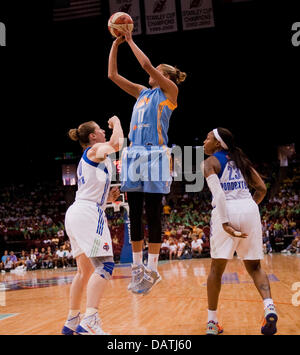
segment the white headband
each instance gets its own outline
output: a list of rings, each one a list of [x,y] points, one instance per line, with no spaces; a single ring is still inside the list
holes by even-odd
[[[227,150],[228,150],[228,146],[226,144],[222,139],[219,134],[217,129],[213,129],[213,132],[216,139],[221,143],[221,147]]]

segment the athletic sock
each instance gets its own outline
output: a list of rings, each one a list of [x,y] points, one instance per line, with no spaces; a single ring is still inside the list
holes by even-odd
[[[208,310],[208,322],[210,321],[214,321],[216,323],[218,322],[217,317],[217,311],[214,311]]]
[[[264,306],[265,310],[266,309],[268,305],[274,305],[272,298],[267,298],[263,300]]]
[[[132,253],[133,257],[133,264],[138,265],[142,265],[143,263],[143,253],[142,251],[140,252],[134,252]]]
[[[68,319],[68,320],[75,317],[76,316],[80,313],[80,310],[69,310]]]
[[[85,313],[85,317],[91,316],[92,315],[98,312],[98,310],[99,309],[95,308],[89,307],[91,308],[87,308]]]
[[[157,272],[158,258],[159,260],[159,254],[148,254],[148,262],[147,267],[152,270],[156,272]]]

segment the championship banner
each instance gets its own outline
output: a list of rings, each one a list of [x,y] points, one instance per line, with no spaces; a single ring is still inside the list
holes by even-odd
[[[78,19],[99,16],[102,14],[101,7],[101,0],[55,0],[54,3],[53,14],[53,18],[54,22],[57,22]]]
[[[111,15],[116,12],[124,12],[129,14],[132,18],[134,22],[133,36],[134,35],[138,35],[142,33],[141,25],[141,21],[140,10],[139,0],[110,0],[110,15]]]
[[[223,0],[224,3],[233,3],[240,2],[253,1],[251,0]]]
[[[177,31],[177,24],[176,9],[175,0],[144,0],[146,21],[146,34],[157,34]]]
[[[214,20],[212,0],[181,0],[181,4],[182,22],[183,30],[191,30],[203,28],[214,27]]]

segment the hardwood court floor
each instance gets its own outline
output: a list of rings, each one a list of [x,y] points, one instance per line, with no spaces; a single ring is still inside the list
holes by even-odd
[[[141,335],[145,334],[156,335],[189,335],[204,334],[206,329],[207,309],[206,280],[210,265],[211,258],[164,262],[159,265],[159,271],[163,279],[147,296],[134,295],[126,290],[130,279],[130,266],[115,267],[113,279],[108,285],[99,307],[104,330],[113,335]],[[68,298],[71,280],[75,274],[75,270],[59,269],[46,271],[42,270],[27,272],[23,276],[9,273],[0,274],[0,334],[53,335],[59,334],[64,323],[68,308]],[[244,269],[241,261],[236,258],[228,262],[223,279],[218,311],[219,321],[224,326],[224,334],[259,334],[263,312],[263,304],[250,278]],[[300,257],[275,254],[265,256],[262,265],[269,276],[273,298],[279,315],[278,334],[300,334],[300,295],[293,298],[298,300],[299,305],[292,305],[292,298],[297,290],[292,290],[292,285],[296,282],[300,283]],[[82,310],[84,312],[85,302],[84,296]]]

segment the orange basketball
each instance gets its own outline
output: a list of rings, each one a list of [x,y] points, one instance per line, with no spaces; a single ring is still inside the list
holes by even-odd
[[[134,27],[134,23],[130,15],[124,12],[117,12],[113,14],[112,14],[108,22],[108,28],[111,34],[115,37],[119,37],[119,36],[123,35],[124,31],[130,31],[132,32]]]

